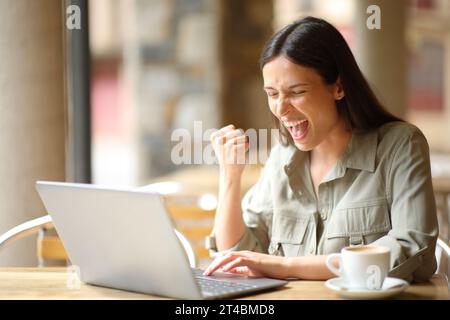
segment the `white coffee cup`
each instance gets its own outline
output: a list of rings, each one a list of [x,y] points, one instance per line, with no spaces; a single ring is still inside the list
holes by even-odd
[[[327,267],[335,274],[343,278],[348,288],[378,290],[382,287],[384,280],[388,273],[390,265],[390,248],[371,245],[360,245],[342,248],[341,253],[334,253],[327,256],[326,261]],[[334,261],[339,261],[339,268],[335,268]]]

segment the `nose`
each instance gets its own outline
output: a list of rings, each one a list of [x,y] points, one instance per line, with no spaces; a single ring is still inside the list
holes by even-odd
[[[276,107],[275,112],[276,110],[276,115],[280,118],[288,113],[288,112],[290,108],[290,104],[289,100],[285,97],[281,95],[280,95],[277,101],[276,102]]]

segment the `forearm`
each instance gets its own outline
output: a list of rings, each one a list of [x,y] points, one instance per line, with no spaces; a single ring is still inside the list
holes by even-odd
[[[216,211],[214,233],[215,231],[216,244],[218,251],[222,251],[228,249],[236,244],[242,237],[245,231],[245,225],[242,217],[241,208],[241,177],[230,177],[222,170],[220,174],[218,206]]]
[[[295,278],[307,280],[326,280],[332,278],[336,276],[328,269],[325,263],[326,255],[321,255],[317,256],[310,256],[292,257],[286,258],[286,272],[287,278]]]

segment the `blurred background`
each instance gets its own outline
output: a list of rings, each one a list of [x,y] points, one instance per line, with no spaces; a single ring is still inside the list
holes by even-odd
[[[323,18],[334,24],[346,38],[361,68],[380,99],[391,112],[417,125],[427,137],[432,153],[432,169],[442,238],[449,240],[450,141],[450,0],[136,0],[0,0],[0,234],[21,223],[43,215],[45,211],[34,188],[35,180],[71,181],[130,187],[149,185],[148,189],[164,192],[171,213],[177,226],[193,244],[201,266],[210,261],[203,244],[203,237],[210,232],[216,202],[217,168],[212,165],[176,165],[171,160],[172,149],[178,142],[171,139],[172,131],[182,128],[192,135],[192,159],[198,151],[193,144],[206,145],[202,135],[194,134],[194,121],[202,121],[202,129],[217,128],[232,123],[241,128],[270,128],[271,124],[258,63],[262,47],[272,34],[291,21],[310,15]],[[55,232],[50,227],[41,229],[38,234],[15,242],[0,251],[0,266],[25,266],[57,264],[67,259]],[[369,30],[366,25],[369,15],[366,10],[373,3],[381,8],[381,30]],[[70,30],[65,24],[72,14],[66,10],[72,4],[80,8],[81,28]],[[249,167],[243,180],[243,193],[257,181],[260,165]]]

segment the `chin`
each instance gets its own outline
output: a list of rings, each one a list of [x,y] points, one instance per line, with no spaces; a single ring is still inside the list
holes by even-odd
[[[313,149],[313,146],[307,145],[309,144],[298,143],[294,141],[294,145],[297,146],[295,147],[301,151],[305,152],[310,151]]]

